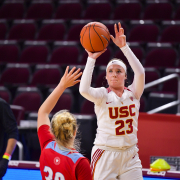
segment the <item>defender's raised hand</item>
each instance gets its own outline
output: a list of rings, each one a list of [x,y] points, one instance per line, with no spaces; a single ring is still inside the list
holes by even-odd
[[[60,85],[65,88],[67,88],[73,86],[78,83],[80,82],[80,80],[76,80],[82,75],[82,72],[79,71],[81,70],[79,67],[79,69],[75,71],[76,67],[73,67],[70,71],[71,72],[67,72],[69,71],[69,66],[68,65],[63,76],[60,82]]]
[[[116,24],[114,25],[115,37],[115,39],[111,34],[110,36],[113,42],[120,48],[124,47],[126,44],[126,36],[124,34],[124,30],[121,26],[121,23],[120,22],[118,23],[119,31]]]

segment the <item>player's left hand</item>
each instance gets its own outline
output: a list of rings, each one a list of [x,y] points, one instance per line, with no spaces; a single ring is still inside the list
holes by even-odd
[[[60,85],[64,88],[66,89],[67,88],[73,86],[81,81],[80,80],[76,80],[82,75],[82,72],[80,72],[81,69],[80,68],[75,71],[76,67],[73,67],[70,71],[71,72],[67,72],[69,71],[69,66],[68,65],[63,76],[60,81]]]
[[[8,166],[8,162],[10,162],[6,159],[1,159],[0,162],[0,178],[2,178],[5,174],[7,170]]]
[[[119,31],[118,30],[116,23],[114,26],[115,35],[115,39],[111,34],[110,36],[113,42],[120,48],[124,47],[126,44],[126,36],[124,34],[124,30],[121,26],[120,22],[118,23]]]

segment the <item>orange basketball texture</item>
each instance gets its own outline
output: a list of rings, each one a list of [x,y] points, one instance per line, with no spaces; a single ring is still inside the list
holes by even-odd
[[[105,25],[99,22],[93,22],[89,23],[82,28],[80,35],[80,41],[83,47],[89,51],[92,52],[98,52],[104,50],[108,45],[110,41],[110,35],[109,31]]]

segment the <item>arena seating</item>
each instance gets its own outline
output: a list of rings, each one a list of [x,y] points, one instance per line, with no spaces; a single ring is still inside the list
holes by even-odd
[[[52,1],[43,1],[45,2],[41,1],[43,2],[39,1],[35,1],[33,2],[32,2],[30,6],[27,10],[25,17],[27,19],[50,19],[52,16],[53,10],[53,6],[51,2]]]
[[[159,1],[159,3],[155,3],[157,2],[151,0],[147,0],[144,9],[143,17],[141,17],[145,20],[170,20],[172,18],[173,8],[172,4],[168,1],[164,0],[163,1]]]
[[[52,113],[58,112],[60,110],[65,109],[70,111],[73,112],[73,106],[75,102],[74,103],[74,98],[70,89],[66,89],[60,98],[52,111]],[[52,88],[48,90],[48,92],[47,97],[54,89]]]
[[[30,74],[30,69],[28,64],[9,64],[5,67],[7,68],[2,72],[0,82],[0,84],[5,86],[10,85],[24,85],[28,84],[30,78],[31,72]]]
[[[180,14],[180,0],[174,0],[91,0],[25,0],[2,0],[0,3],[0,96],[15,108],[14,112],[19,122],[22,118],[26,120],[32,119],[36,121],[38,108],[45,99],[57,85],[64,72],[66,65],[80,67],[83,72],[87,58],[87,54],[80,43],[79,38],[80,32],[84,25],[93,21],[99,21],[106,25],[112,35],[114,36],[114,24],[120,21],[125,33],[128,44],[134,53],[145,68],[146,79],[144,80],[148,83],[173,73],[177,73],[180,75]],[[146,112],[159,106],[177,99],[177,80],[173,79],[159,85],[146,89],[143,94],[140,101],[140,112]],[[53,110],[52,114],[61,109],[67,109],[76,114],[90,115],[90,122],[94,117],[94,110],[93,103],[83,99],[78,90],[79,84],[65,91],[57,105]],[[131,84],[133,80],[133,73],[127,60],[119,48],[114,45],[111,41],[105,53],[97,59],[91,86],[96,87],[107,86],[107,82],[105,78],[105,67],[109,60],[115,57],[123,60],[127,65],[128,84]],[[36,133],[32,133],[27,143],[25,143],[26,136],[19,137],[27,147],[25,159],[39,160],[34,149],[40,151]],[[177,107],[172,108],[161,112],[175,114],[177,113]],[[85,120],[80,119],[81,123],[85,123]],[[89,151],[86,155],[90,157]],[[35,144],[32,143],[35,138]],[[85,128],[83,124],[81,128]]]
[[[142,7],[141,2],[140,4],[138,0],[137,0],[126,2],[128,1],[122,0],[121,1],[117,1],[117,4],[114,11],[113,16],[112,18],[117,20],[121,20],[125,21],[128,20],[132,20],[132,19],[136,20],[140,19],[142,11]]]
[[[49,48],[46,42],[42,42],[38,43],[40,42],[29,41],[25,41],[24,43],[24,47],[21,52],[21,55],[20,55],[18,63],[22,63],[35,64],[42,64],[47,63],[47,61],[49,53]]]
[[[40,65],[40,64],[35,66],[34,74],[32,76],[31,80],[29,84],[31,86],[42,88],[43,87],[52,87],[56,86],[59,82],[59,81],[62,76],[62,72],[61,68],[57,65]]]
[[[76,1],[69,2],[65,1],[60,1],[58,5],[57,9],[55,13],[55,19],[81,19],[83,8],[82,4]]]

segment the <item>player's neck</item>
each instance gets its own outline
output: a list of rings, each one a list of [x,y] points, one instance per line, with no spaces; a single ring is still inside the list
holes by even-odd
[[[57,143],[60,149],[62,149],[64,146],[65,149],[69,149],[70,150],[74,149],[74,140],[73,139],[69,141],[68,144],[64,145],[66,144],[61,143],[61,142],[56,140]]]
[[[116,88],[110,87],[109,87],[111,91],[115,92],[118,97],[121,97],[124,91],[124,86]]]

